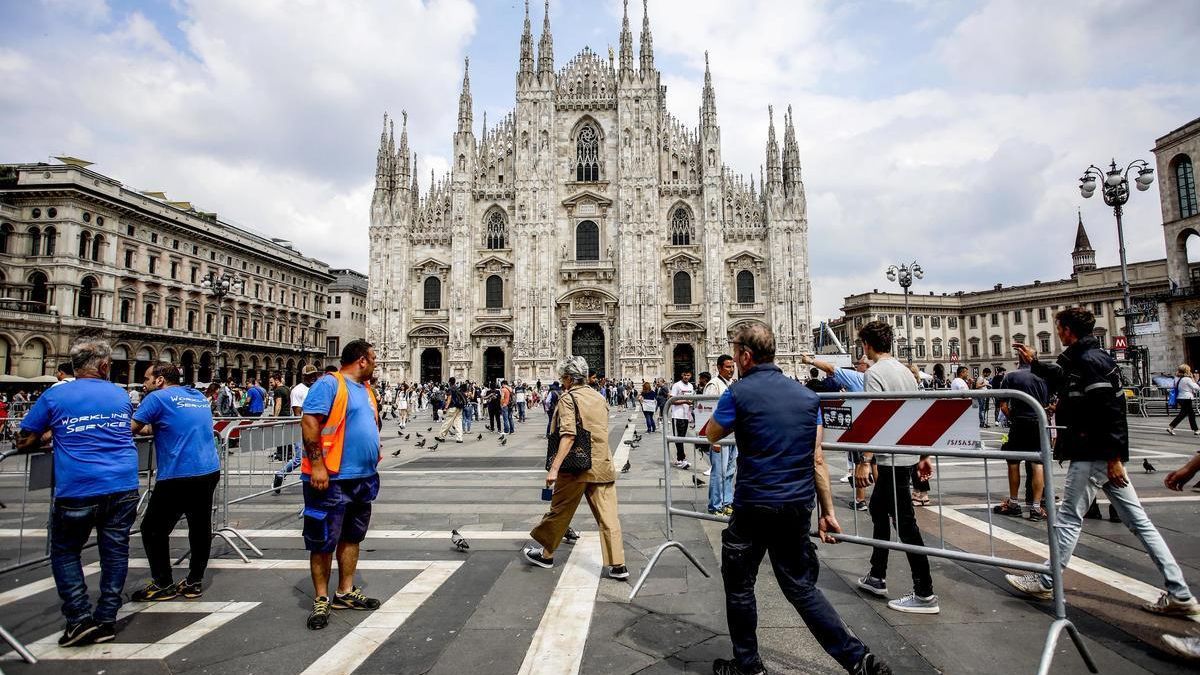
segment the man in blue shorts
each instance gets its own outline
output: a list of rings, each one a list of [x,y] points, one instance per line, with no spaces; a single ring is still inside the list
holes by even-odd
[[[128,570],[129,540],[139,498],[138,459],[129,424],[133,409],[125,390],[108,381],[112,347],[100,338],[80,338],[70,350],[76,380],[46,390],[21,421],[18,449],[26,453],[37,450],[45,433],[50,430],[53,440],[55,491],[50,524],[50,560],[67,627],[57,644],[67,647],[107,642],[116,638],[115,623]],[[90,605],[80,553],[95,528],[101,568],[100,595],[94,613]]]
[[[189,386],[181,386],[182,374],[177,365],[158,361],[147,369],[144,382],[146,394],[134,415],[132,426],[134,434],[154,434],[156,460],[156,481],[141,527],[141,533],[151,572],[151,581],[130,596],[132,601],[141,602],[169,600],[181,596],[191,599],[200,597],[211,548],[213,496],[220,476],[220,465],[214,437],[211,409],[203,393]],[[185,580],[174,583],[171,566],[169,536],[181,517],[187,517],[190,552],[189,572]]]
[[[371,517],[372,503],[378,494],[379,480],[376,468],[382,457],[379,434],[381,423],[375,396],[369,384],[375,365],[376,356],[371,344],[363,339],[348,342],[342,351],[340,371],[321,377],[310,389],[304,401],[302,424],[305,453],[302,468],[304,511],[303,534],[306,548],[310,553],[310,570],[314,588],[314,605],[307,621],[308,629],[319,630],[327,626],[331,609],[376,610],[381,604],[378,599],[368,598],[353,582],[359,556],[360,543],[364,540]],[[338,560],[339,576],[337,590],[331,600],[328,588],[334,554]]]

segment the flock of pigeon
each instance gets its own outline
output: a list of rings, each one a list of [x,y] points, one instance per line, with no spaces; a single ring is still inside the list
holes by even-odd
[[[414,447],[426,449],[432,451],[436,451],[439,446],[439,442],[435,441],[431,446],[425,447],[428,440],[421,432],[407,432],[405,428],[402,427],[397,430],[398,437],[403,440],[410,440],[414,433],[418,440],[414,445]],[[501,434],[500,439],[501,446],[507,445],[507,434]],[[398,448],[392,454],[393,457],[398,457],[401,453],[403,448]],[[483,434],[479,433],[475,440],[479,441],[483,440]],[[433,426],[427,427],[427,433],[433,431]]]

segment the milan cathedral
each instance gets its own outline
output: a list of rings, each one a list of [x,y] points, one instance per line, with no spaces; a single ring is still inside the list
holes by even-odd
[[[555,360],[568,353],[585,355],[593,371],[608,376],[638,380],[714,368],[715,357],[729,350],[729,331],[743,322],[761,322],[775,329],[780,366],[792,374],[811,342],[806,202],[791,110],[784,114],[781,151],[772,108],[768,107],[765,172],[761,166],[758,184],[723,164],[715,94],[707,59],[698,128],[688,128],[668,112],[660,72],[656,70],[649,16],[644,13],[637,59],[626,6],[617,53],[603,58],[586,47],[556,72],[548,2],[536,55],[527,2],[517,71],[515,111],[475,134],[468,64],[463,77],[450,172],[420,187],[404,115],[397,142],[393,121],[384,117],[371,210],[368,339],[376,344],[379,378],[393,382],[449,378],[553,380]]]

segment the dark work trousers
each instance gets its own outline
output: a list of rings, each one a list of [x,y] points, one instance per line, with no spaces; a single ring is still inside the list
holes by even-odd
[[[672,419],[675,436],[687,436],[688,428],[690,423],[688,419]],[[684,445],[681,441],[676,443],[677,457],[677,461],[686,461],[686,454]]]
[[[811,509],[802,503],[772,506],[736,506],[728,527],[722,534],[722,574],[726,596],[727,620],[735,658],[743,672],[758,672],[761,668],[756,632],[758,618],[755,593],[756,578],[765,553],[769,552],[773,571],[784,595],[799,613],[809,630],[826,652],[849,672],[867,653],[865,645],[851,633],[830,603],[816,586],[819,570],[816,546],[807,535],[810,525]]]
[[[181,517],[187,517],[190,552],[188,582],[202,582],[208,563],[211,549],[213,496],[221,474],[217,471],[206,475],[157,481],[154,485],[150,501],[142,521],[141,533],[153,581],[161,587],[173,583],[170,553],[169,536]]]
[[[913,545],[923,545],[922,535],[916,523],[909,487],[910,471],[909,466],[897,467],[879,465],[877,480],[869,502],[869,510],[873,523],[873,538],[885,541],[890,540],[891,528],[890,517],[895,515],[900,542]],[[906,553],[912,572],[914,590],[918,596],[927,597],[933,594],[931,573],[927,555]],[[889,548],[875,547],[872,554],[870,575],[879,579],[886,579]]]
[[[493,407],[489,406],[488,410],[489,416],[489,429],[492,430],[503,433],[501,421],[501,413],[499,407]]]
[[[1187,399],[1179,398],[1177,401],[1179,405],[1179,412],[1170,425],[1172,429],[1179,425],[1186,417],[1192,430],[1196,431],[1198,427],[1195,414],[1194,403],[1194,399]]]

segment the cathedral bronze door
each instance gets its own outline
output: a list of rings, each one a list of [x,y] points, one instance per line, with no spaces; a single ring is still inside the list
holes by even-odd
[[[692,345],[680,343],[675,345],[673,349],[673,372],[674,381],[679,381],[683,372],[691,372],[695,381],[695,353]]]
[[[602,377],[605,373],[605,352],[604,333],[598,324],[591,323],[577,325],[573,331],[571,347],[572,355],[584,357],[588,364],[589,372]]]
[[[442,382],[442,356],[441,351],[435,348],[427,348],[421,353],[420,362],[420,379],[422,383],[431,382]]]
[[[505,353],[500,347],[488,347],[484,352],[484,381],[486,385],[490,387],[495,385],[499,380],[504,379]]]

